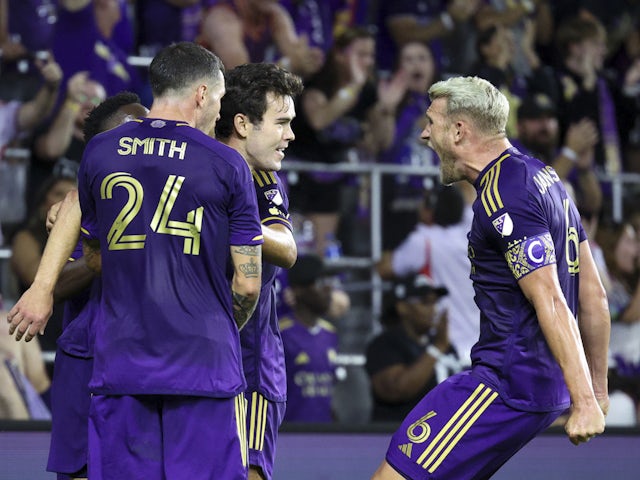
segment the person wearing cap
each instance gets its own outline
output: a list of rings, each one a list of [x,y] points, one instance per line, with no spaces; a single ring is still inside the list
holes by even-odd
[[[593,167],[594,155],[594,147],[598,141],[597,127],[591,119],[584,118],[570,125],[563,139],[561,139],[557,107],[551,98],[544,93],[534,92],[527,96],[517,110],[517,119],[518,139],[513,141],[513,145],[525,154],[535,157],[552,166],[560,178],[575,191],[581,211],[596,213],[600,210],[602,199],[602,189]]]
[[[473,287],[468,280],[470,265],[468,257],[468,243],[467,234],[471,227],[473,212],[471,206],[476,196],[475,189],[469,184],[462,183],[446,187],[442,185],[438,188],[435,203],[430,210],[423,207],[421,211],[421,218],[426,218],[422,213],[431,212],[431,225],[422,219],[410,234],[392,251],[385,251],[376,265],[377,272],[384,280],[392,280],[423,273],[437,282],[456,294],[442,298],[441,302],[448,313],[448,325],[449,339],[459,358],[466,366],[470,365],[470,352],[479,335],[478,317],[479,311],[474,299]]]
[[[369,343],[366,352],[366,369],[370,379],[373,399],[372,421],[400,422],[422,398],[443,379],[448,375],[447,364],[456,365],[456,357],[451,351],[448,334],[448,324],[446,310],[437,309],[438,301],[449,293],[445,286],[437,285],[426,275],[417,274],[394,281],[391,293],[395,316],[392,312],[387,319],[387,328]]]
[[[284,422],[329,422],[333,421],[332,398],[335,381],[335,360],[338,343],[338,337],[334,326],[324,318],[329,310],[333,287],[326,273],[323,260],[315,254],[299,256],[296,263],[288,272],[288,279],[293,301],[291,314],[279,320],[284,347],[287,376],[287,406]]]

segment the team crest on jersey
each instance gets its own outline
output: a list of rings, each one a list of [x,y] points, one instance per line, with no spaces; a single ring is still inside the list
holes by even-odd
[[[150,123],[150,125],[151,127],[156,128],[163,128],[166,124],[166,122],[162,120],[155,120]]]
[[[514,225],[509,213],[505,213],[492,221],[492,223],[497,232],[503,236],[510,236],[513,232]]]
[[[283,202],[283,200],[279,190],[277,189],[271,189],[269,190],[264,192],[264,194],[267,200],[275,204],[276,205],[281,205]]]

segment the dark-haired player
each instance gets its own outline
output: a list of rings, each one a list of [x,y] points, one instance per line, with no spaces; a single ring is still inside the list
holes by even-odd
[[[249,446],[250,479],[270,480],[272,475],[278,429],[284,417],[287,383],[283,346],[276,312],[274,283],[279,267],[289,268],[296,262],[297,252],[288,211],[289,201],[276,172],[280,171],[285,149],[295,138],[290,126],[295,116],[294,98],[303,90],[300,78],[273,64],[267,63],[254,63],[236,67],[226,73],[226,93],[221,102],[221,114],[215,128],[216,138],[240,152],[251,168],[264,237],[262,286],[258,306],[252,317],[240,334],[242,348],[244,373],[247,381],[247,430]]]

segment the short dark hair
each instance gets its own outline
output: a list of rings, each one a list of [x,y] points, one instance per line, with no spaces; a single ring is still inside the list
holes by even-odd
[[[569,55],[571,46],[589,39],[597,39],[606,40],[606,30],[600,21],[594,18],[586,18],[576,16],[567,20],[559,26],[556,35],[556,43],[561,59],[566,59]]]
[[[149,80],[153,96],[158,97],[164,95],[170,91],[178,92],[197,81],[216,77],[218,72],[224,73],[224,67],[220,59],[212,52],[203,47],[192,42],[179,42],[166,47],[156,54],[149,67]]]
[[[294,98],[302,92],[303,84],[300,77],[272,63],[251,63],[235,67],[226,73],[226,92],[221,101],[220,119],[216,122],[215,133],[217,138],[225,139],[230,137],[233,131],[233,119],[236,114],[241,113],[248,116],[249,120],[255,124],[260,123],[267,108],[267,94],[272,93],[278,96],[290,96]]]
[[[120,108],[126,105],[140,103],[140,99],[137,94],[125,91],[109,97],[89,112],[85,120],[83,128],[84,139],[86,143],[96,135],[108,129],[107,124],[112,121],[117,114]]]

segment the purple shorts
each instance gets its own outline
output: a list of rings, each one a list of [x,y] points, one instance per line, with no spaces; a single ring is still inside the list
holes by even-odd
[[[271,480],[275,458],[278,430],[283,420],[286,406],[286,402],[271,402],[259,393],[255,392],[246,392],[247,404],[247,429],[249,449],[249,464],[262,470],[263,477],[267,480]]]
[[[516,410],[506,405],[495,390],[467,371],[450,377],[428,393],[408,415],[393,436],[386,454],[386,461],[402,475],[411,479],[472,479],[476,480],[488,478],[522,447],[553,422],[562,412],[528,412]]]
[[[157,480],[179,478],[189,478],[205,480],[246,480],[248,473],[245,400],[242,394],[235,397],[222,399],[203,397],[163,395],[117,396],[94,395],[91,400],[89,419],[89,477],[93,480],[119,480],[127,478],[143,478],[147,480]]]
[[[86,476],[86,470],[88,451],[88,420],[90,400],[88,385],[91,376],[93,364],[93,359],[82,358],[69,355],[58,348],[56,354],[51,391],[52,413],[51,440],[47,467],[48,471],[77,476]]]

